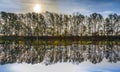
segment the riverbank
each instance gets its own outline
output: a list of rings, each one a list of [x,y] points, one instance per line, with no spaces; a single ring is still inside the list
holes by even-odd
[[[76,40],[74,41],[78,40],[79,42],[79,40],[86,41],[106,41],[104,40],[113,41],[120,41],[120,36],[0,36],[0,40],[72,40],[72,41]]]
[[[82,37],[78,36],[38,36],[40,37],[34,36],[1,36],[0,39],[0,44],[9,44],[14,42],[15,43],[20,44],[24,44],[39,45],[63,45],[78,44],[84,44],[82,45],[86,44],[84,45],[89,44],[94,44],[98,45],[97,44],[101,45],[106,44],[120,44],[120,36],[80,36]]]

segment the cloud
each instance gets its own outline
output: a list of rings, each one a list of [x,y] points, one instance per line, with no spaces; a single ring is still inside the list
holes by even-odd
[[[80,8],[79,9],[75,9],[71,10],[74,12],[78,12],[84,15],[89,15],[93,12],[86,8]]]
[[[109,14],[114,14],[115,13],[119,15],[120,13],[118,12],[107,10],[102,12],[97,12],[101,14],[106,18],[106,16],[107,18]]]
[[[0,0],[0,11],[15,12],[17,12],[21,10],[20,6],[21,8],[20,3],[18,0],[17,0]]]
[[[101,14],[106,18],[109,14],[116,13],[114,11],[105,11],[101,12],[97,12]]]

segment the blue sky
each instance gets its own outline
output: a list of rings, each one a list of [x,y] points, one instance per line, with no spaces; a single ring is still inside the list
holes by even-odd
[[[40,4],[42,7],[42,12],[47,11],[59,13],[71,14],[75,12],[79,12],[83,14],[88,15],[94,12],[97,12],[102,14],[106,16],[107,15],[111,13],[115,13],[120,14],[120,7],[119,9],[120,5],[120,0],[0,0],[0,11],[15,12],[32,12],[33,10],[33,6],[34,8],[35,4]]]

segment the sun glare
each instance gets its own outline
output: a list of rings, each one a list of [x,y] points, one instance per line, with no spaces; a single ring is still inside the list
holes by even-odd
[[[33,9],[34,9],[34,12],[39,13],[41,12],[41,5],[40,4],[36,4]]]

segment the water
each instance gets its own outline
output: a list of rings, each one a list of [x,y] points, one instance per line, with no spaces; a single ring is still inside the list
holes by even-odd
[[[78,72],[84,72],[84,71],[85,70],[89,70],[85,72],[113,72],[117,71],[118,72],[120,71],[119,66],[120,68],[120,47],[119,42],[113,42],[107,41],[109,42],[105,42],[87,43],[82,43],[77,42],[66,44],[60,43],[56,44],[52,43],[50,44],[46,44],[49,42],[42,44],[34,44],[29,42],[27,43],[22,44],[13,42],[5,44],[0,44],[0,72],[8,72],[12,71],[19,72],[25,72],[18,68],[20,67],[30,72],[40,72],[38,71],[47,72],[57,72],[61,71]],[[64,67],[64,70],[60,69]],[[35,69],[37,71],[32,71]],[[36,69],[39,68],[41,69]],[[68,69],[71,68],[70,70]],[[92,68],[93,67],[95,68]],[[54,69],[55,68],[57,69]]]

